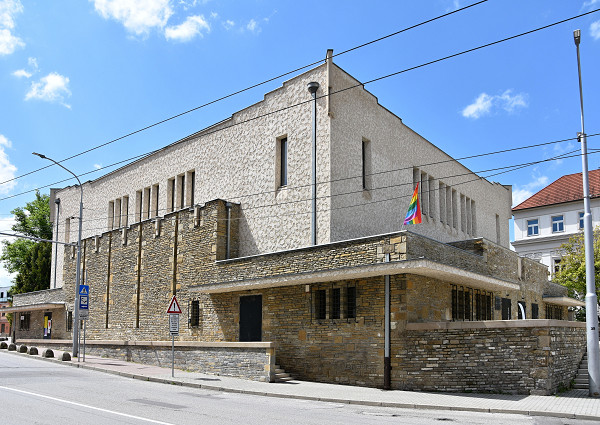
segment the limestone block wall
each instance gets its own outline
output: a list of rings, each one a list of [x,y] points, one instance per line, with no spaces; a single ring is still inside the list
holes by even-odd
[[[393,353],[392,370],[394,384],[398,389],[436,391],[481,391],[544,395],[554,393],[561,385],[567,387],[576,374],[579,363],[585,351],[585,323],[531,320],[514,322],[469,322],[438,324],[409,324],[403,339],[403,346]]]

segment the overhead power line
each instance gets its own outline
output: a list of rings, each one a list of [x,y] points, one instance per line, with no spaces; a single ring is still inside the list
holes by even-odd
[[[121,136],[104,143],[58,161],[56,162],[61,163],[93,151],[100,148],[124,139],[193,112],[224,100],[237,95],[305,69],[323,62],[323,59],[316,61],[255,84],[228,94],[193,108],[177,114]],[[475,6],[486,2],[489,0],[482,0],[477,2],[429,19],[376,39],[348,49],[336,54],[331,57],[337,57],[397,35],[451,15],[458,13]],[[55,164],[50,164],[43,167],[36,169],[0,183],[1,185],[32,174],[53,166]]]

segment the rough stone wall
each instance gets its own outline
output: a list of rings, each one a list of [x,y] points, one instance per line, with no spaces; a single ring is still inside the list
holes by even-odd
[[[403,336],[402,343],[392,355],[392,382],[396,388],[409,390],[444,391],[481,391],[527,394],[552,394],[562,385],[568,387],[575,376],[580,361],[585,351],[585,328],[555,324],[550,324],[543,327],[534,323],[532,327],[493,327],[489,321],[487,327],[470,327],[467,323],[463,328],[449,329],[420,329],[412,324]]]
[[[60,302],[64,302],[63,290],[60,288],[56,289],[52,289],[37,291],[26,293],[13,295],[13,307],[22,306],[35,304],[39,303]]]
[[[274,349],[248,346],[248,347],[189,346],[178,344],[175,348],[174,364],[175,368],[190,371],[195,371],[217,375],[229,376],[253,380],[270,382],[273,378],[274,370]],[[106,343],[97,343],[92,340],[86,343],[86,354],[120,359],[126,361],[165,367],[171,367],[172,361],[172,353],[170,344],[132,344],[115,342],[114,344]],[[42,341],[41,340],[21,340],[22,343],[29,344],[33,346],[68,351],[72,350],[72,345],[64,342],[52,343],[47,340]],[[79,348],[83,353],[83,343]]]

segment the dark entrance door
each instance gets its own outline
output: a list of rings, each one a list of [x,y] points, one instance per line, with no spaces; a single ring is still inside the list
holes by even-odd
[[[511,320],[511,299],[506,298],[502,298],[502,320]]]
[[[262,341],[262,295],[252,295],[250,296],[244,296],[240,297],[240,330],[239,341]]]
[[[44,314],[44,331],[43,338],[46,339],[51,339],[52,321],[52,314],[51,312],[47,312],[45,313]]]

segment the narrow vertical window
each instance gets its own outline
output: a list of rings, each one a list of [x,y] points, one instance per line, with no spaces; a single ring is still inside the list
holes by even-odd
[[[340,319],[341,307],[341,289],[339,288],[333,288],[331,292],[331,319]]]
[[[526,319],[526,303],[522,301],[518,301],[518,319],[521,320]]]
[[[135,220],[136,222],[140,222],[142,219],[142,191],[140,190],[141,191],[136,191]]]
[[[356,287],[348,287],[346,297],[346,318],[357,318],[356,297]]]
[[[114,224],[116,228],[120,228],[121,226],[122,215],[121,208],[121,199],[119,198],[115,200],[115,203]]]
[[[498,214],[495,214],[496,222],[496,242],[497,244],[501,244],[501,233],[500,218]]]
[[[472,235],[476,236],[477,235],[477,231],[476,212],[476,205],[474,200],[471,200],[471,219],[472,223],[471,227],[472,231]]]
[[[326,319],[326,290],[315,290],[315,311],[317,320],[322,320]]]
[[[422,214],[426,215],[430,215],[429,206],[429,181],[428,176],[425,172],[421,173],[420,184],[421,197],[420,201]]]
[[[123,196],[122,201],[122,225],[125,227],[129,226],[128,225],[128,217],[129,201],[129,197],[127,196]]]
[[[143,218],[146,219],[150,218],[151,199],[150,194],[151,196],[151,189],[152,188],[148,187],[144,189],[143,202],[144,205],[143,210]]]
[[[108,230],[112,230],[114,227],[114,202],[112,201],[111,200],[108,204],[108,222],[107,224]]]
[[[156,217],[160,214],[158,214],[159,193],[159,184],[156,184],[152,186],[152,210],[151,217]]]
[[[65,230],[64,241],[65,243],[69,243],[70,241],[70,222],[71,222],[70,218],[66,218],[68,219],[65,219]]]
[[[363,190],[367,190],[371,189],[372,164],[371,143],[369,140],[363,139],[362,142],[362,186]]]
[[[185,207],[185,174],[183,174],[177,177],[179,181],[178,184],[178,191],[179,189],[178,196],[178,204],[176,208],[181,209]]]
[[[435,189],[435,179],[431,176],[429,176],[428,186],[429,194],[429,214],[431,218],[435,218],[437,208],[436,207],[436,201],[438,193]]]
[[[188,174],[190,174],[189,178],[190,190],[189,198],[190,200],[189,204],[190,206],[194,206],[195,202],[195,171],[192,171]]]
[[[176,194],[175,185],[175,178],[171,178],[173,179],[169,179],[168,183],[167,192],[167,206],[168,212],[173,212],[175,208],[175,192]]]
[[[532,319],[538,319],[539,317],[539,305],[536,303],[532,303],[531,306],[531,313]]]
[[[446,217],[446,194],[445,196],[446,190],[446,186],[443,182],[439,182],[439,188],[438,193],[439,203],[440,221],[441,223],[445,223],[447,222]]]
[[[190,306],[190,327],[198,327],[200,322],[200,315],[199,300],[192,300]]]
[[[280,167],[279,174],[280,172],[280,177],[279,186],[286,186],[288,183],[288,143],[287,138],[282,138],[279,143],[280,143]]]

